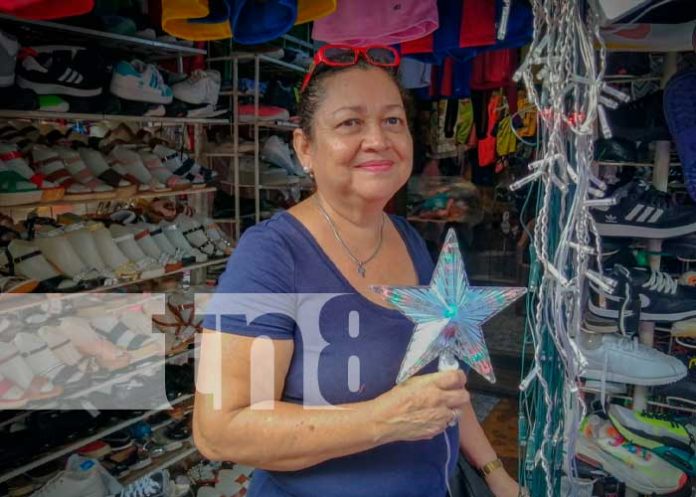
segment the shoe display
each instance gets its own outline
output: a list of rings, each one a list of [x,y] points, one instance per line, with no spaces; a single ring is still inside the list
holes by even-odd
[[[302,177],[306,175],[298,161],[293,151],[291,151],[289,145],[283,141],[280,137],[274,135],[268,138],[264,144],[261,154],[263,159],[273,164],[286,170],[288,174]]]
[[[641,344],[635,340],[612,334],[588,335],[585,340],[579,339],[577,343],[580,351],[586,362],[582,376],[589,379],[648,386],[663,385],[676,382],[687,375],[687,369],[679,360],[660,352],[653,348]]]
[[[195,70],[187,79],[171,86],[174,97],[186,103],[195,105],[206,104],[216,105],[219,97],[221,81],[221,76],[219,72],[215,70],[210,70],[206,71],[200,70]]]
[[[170,104],[173,99],[173,93],[171,88],[165,84],[161,74],[154,65],[137,60],[130,62],[122,61],[118,63],[114,69],[110,87],[111,93],[126,100],[131,100],[159,104]]]
[[[160,276],[164,274],[164,267],[156,260],[146,255],[135,240],[133,233],[123,225],[113,224],[108,228],[114,240],[124,254],[135,266],[139,270],[141,278],[150,278]]]
[[[17,66],[17,83],[19,87],[32,90],[41,95],[69,95],[79,97],[91,97],[100,95],[102,91],[101,76],[92,63],[95,56],[92,52],[82,47],[70,46],[37,46],[24,49]]]
[[[31,150],[32,165],[50,181],[54,182],[65,189],[64,199],[81,200],[93,198],[93,193],[91,189],[75,180],[66,168],[65,164],[56,151],[44,145],[34,145]]]
[[[112,151],[109,157],[111,161],[111,165],[118,171],[122,169],[122,174],[127,174],[136,179],[138,183],[149,186],[154,191],[167,191],[169,188],[161,181],[157,178],[153,176],[149,169],[145,166],[139,154],[131,148],[124,146],[116,146]]]
[[[696,231],[696,207],[676,204],[670,196],[657,190],[652,186],[642,181],[633,181],[616,189],[611,195],[619,201],[616,205],[608,207],[593,207],[593,214],[599,234],[603,236],[619,237],[657,238],[662,239],[676,237],[690,234]]]
[[[42,198],[42,191],[34,184],[19,174],[12,170],[0,160],[0,207],[9,207],[23,205],[34,204],[40,202]]]
[[[87,187],[92,193],[92,198],[96,199],[109,199],[115,196],[114,188],[108,185],[95,177],[85,164],[77,151],[60,147],[56,147],[55,150],[63,162],[67,170],[77,182]]]
[[[141,149],[138,152],[143,163],[152,175],[156,179],[168,187],[175,190],[186,189],[191,186],[191,182],[175,174],[164,166],[159,156],[146,149]]]
[[[618,282],[615,292],[611,293],[607,292],[591,282],[589,286],[590,292],[588,307],[594,315],[609,318],[618,318],[622,316],[633,316],[635,312],[640,312],[640,320],[673,322],[696,317],[696,288],[680,284],[666,273],[639,268],[626,268],[616,264],[608,276]]]
[[[22,240],[16,239],[11,241],[5,254],[0,253],[0,267],[5,267],[10,274],[18,274],[39,281],[41,290],[46,291],[73,292],[84,288],[82,284],[57,272],[53,265],[48,262],[41,251],[35,244]],[[11,256],[11,260],[6,259]]]
[[[27,163],[23,155],[19,150],[16,144],[7,142],[0,142],[0,160],[10,169],[21,175],[25,179],[35,184],[42,191],[41,202],[46,202],[57,201],[63,198],[65,193],[65,189],[57,184],[50,181],[46,180],[44,176],[35,172]]]
[[[60,97],[56,95],[42,95],[38,97],[39,103],[39,110],[49,112],[66,113],[70,111],[70,106],[69,102]]]
[[[17,332],[14,339],[14,343],[20,353],[35,375],[47,378],[55,385],[62,386],[65,392],[72,392],[86,385],[88,379],[83,371],[74,366],[70,366],[61,361],[53,351],[40,336],[25,332]]]
[[[56,267],[60,269],[62,273],[67,275],[76,281],[81,281],[90,282],[102,278],[97,269],[86,266],[67,238],[62,228],[57,228],[49,231],[43,231],[38,233],[34,242],[48,260]]]
[[[186,238],[180,226],[175,223],[167,222],[163,222],[159,225],[162,227],[164,233],[172,245],[179,249],[184,256],[194,256],[197,263],[204,262],[209,258],[204,253],[193,247],[190,244]]]
[[[40,489],[30,497],[107,497],[109,491],[103,480],[99,470],[98,461],[73,455],[68,460],[65,470],[60,472]]]
[[[17,54],[20,48],[16,38],[10,34],[0,31],[0,88],[4,88],[11,87],[15,81],[15,69]]]
[[[105,285],[111,284],[117,280],[117,276],[108,266],[101,256],[95,239],[93,236],[93,231],[99,228],[99,224],[92,222],[85,224],[80,222],[66,226],[63,229],[65,236],[70,243],[76,253],[78,253],[87,266],[96,269],[101,277],[105,278]]]
[[[606,113],[609,126],[614,137],[622,138],[636,142],[645,142],[671,139],[663,111],[663,91],[658,91],[649,95],[621,106],[617,110],[608,109]]]
[[[169,476],[169,472],[165,469],[153,473],[138,480],[124,488],[120,493],[108,497],[170,497],[172,490],[172,483]]]
[[[664,397],[670,402],[674,401],[687,406],[696,407],[696,354],[688,349],[683,352],[675,354],[676,359],[680,361],[688,370],[687,376],[681,380],[675,383],[658,387],[654,390],[654,394]]]
[[[639,413],[613,403],[609,408],[608,415],[613,425],[625,439],[634,444],[648,449],[669,463],[691,476],[696,476],[696,425],[680,421],[675,417],[663,414]]]
[[[627,441],[607,420],[603,420],[596,415],[590,415],[584,419],[580,427],[580,435],[576,444],[577,457],[586,463],[604,470],[625,483],[630,488],[638,492],[653,495],[663,495],[675,492],[684,486],[688,481],[687,475],[648,450],[634,445]]]
[[[104,157],[99,151],[87,148],[80,148],[78,151],[82,159],[92,173],[98,178],[106,184],[112,187],[116,190],[116,195],[121,198],[128,197],[135,194],[138,190],[138,185],[128,180],[111,168]]]
[[[188,180],[194,185],[201,185],[207,182],[213,181],[217,175],[214,171],[203,167],[196,163],[196,161],[185,154],[161,145],[158,145],[153,148],[153,153],[160,157],[166,167],[174,174],[182,177]]]
[[[239,123],[252,123],[256,121],[289,121],[290,115],[288,110],[280,107],[260,105],[258,109],[258,115],[256,117],[254,105],[248,104],[243,104],[238,107]]]

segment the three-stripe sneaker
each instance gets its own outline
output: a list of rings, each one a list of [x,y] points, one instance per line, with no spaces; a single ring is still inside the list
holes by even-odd
[[[41,95],[55,94],[79,97],[91,97],[100,95],[102,91],[102,76],[100,72],[100,62],[95,54],[81,47],[65,46],[40,46],[20,50],[16,81],[19,87],[32,90]],[[90,64],[90,59],[94,59],[94,64]]]
[[[609,207],[599,207],[593,208],[593,214],[598,232],[602,236],[652,238],[663,239],[685,235],[696,231],[696,207],[679,205],[668,195],[657,190],[651,185],[643,181],[633,181],[616,189],[612,196],[619,201],[616,205]]]
[[[121,98],[128,100],[146,102],[156,104],[170,104],[173,99],[173,92],[171,88],[165,84],[162,76],[155,66],[151,64],[146,64],[138,60],[134,60],[131,62],[122,61],[117,64],[114,70],[110,86],[111,93]]]

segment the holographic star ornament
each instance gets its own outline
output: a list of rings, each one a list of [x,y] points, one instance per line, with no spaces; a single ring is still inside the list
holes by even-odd
[[[379,294],[416,324],[397,378],[397,383],[403,382],[435,359],[439,358],[439,370],[458,369],[458,358],[467,364],[492,383],[496,382],[481,325],[527,292],[525,288],[513,287],[470,287],[455,232],[449,229],[429,286],[372,286],[372,290]]]

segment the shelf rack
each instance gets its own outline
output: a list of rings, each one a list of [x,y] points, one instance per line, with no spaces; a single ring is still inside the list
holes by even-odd
[[[105,32],[83,27],[47,21],[23,19],[0,13],[0,26],[5,27],[9,26],[20,33],[30,34],[35,39],[43,33],[60,34],[63,43],[75,43],[82,44],[97,41],[100,47],[105,47],[115,51],[122,52],[152,59],[163,59],[189,56],[206,55],[207,51],[182,44],[165,42],[151,39]]]
[[[46,111],[0,110],[0,118],[8,119],[29,120],[46,120],[89,121],[95,122],[100,121],[130,122],[137,123],[156,123],[162,125],[178,126],[181,125],[223,125],[231,123],[229,118],[206,118],[184,117],[163,117],[89,113],[52,112]]]
[[[98,287],[80,292],[70,293],[54,293],[48,294],[45,300],[31,302],[22,304],[15,302],[19,297],[11,297],[0,300],[0,315],[11,312],[15,312],[30,308],[45,303],[68,299],[75,298],[88,293],[104,293],[145,282],[166,278],[178,274],[226,264],[228,258],[224,257],[203,262],[189,265],[162,275],[148,278],[141,278],[119,282],[113,285]]]
[[[170,406],[161,406],[163,408],[153,409],[148,411],[143,414],[130,418],[119,423],[99,431],[100,432],[67,445],[31,462],[0,475],[0,483],[10,480],[27,472],[73,452],[90,443],[98,440],[148,418],[152,415],[160,412]],[[185,394],[168,404],[174,406],[193,398],[194,394]]]

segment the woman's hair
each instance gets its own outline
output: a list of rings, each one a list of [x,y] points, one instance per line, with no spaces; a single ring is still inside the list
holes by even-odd
[[[298,108],[298,113],[300,120],[299,126],[308,137],[312,136],[314,118],[317,110],[325,94],[325,81],[334,75],[348,69],[357,68],[364,70],[372,68],[381,70],[388,74],[393,82],[399,90],[405,107],[408,113],[410,100],[406,91],[403,89],[395,72],[387,68],[371,65],[361,58],[356,64],[350,66],[334,67],[325,65],[321,65],[315,68],[315,71],[305,91],[301,93]]]

